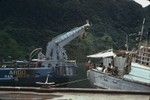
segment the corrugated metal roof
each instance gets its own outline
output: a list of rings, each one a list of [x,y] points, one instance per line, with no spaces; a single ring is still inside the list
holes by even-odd
[[[89,58],[100,58],[111,57],[115,57],[116,55],[111,48],[110,50],[108,50],[104,52],[101,52],[91,55],[86,56]]]

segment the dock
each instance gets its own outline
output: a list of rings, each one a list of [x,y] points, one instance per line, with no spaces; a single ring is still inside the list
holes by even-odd
[[[109,99],[114,100],[150,100],[150,92],[144,91],[129,91],[111,90],[101,89],[83,88],[50,88],[32,87],[2,87],[1,85],[0,90],[0,100],[35,100],[111,100]]]

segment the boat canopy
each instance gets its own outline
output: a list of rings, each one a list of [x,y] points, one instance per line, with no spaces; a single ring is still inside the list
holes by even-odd
[[[39,62],[43,62],[47,60],[43,59],[32,59],[32,61]]]
[[[109,50],[97,53],[92,55],[88,55],[87,57],[90,58],[102,58],[111,57],[115,57],[117,55],[112,51],[114,50],[110,49]]]

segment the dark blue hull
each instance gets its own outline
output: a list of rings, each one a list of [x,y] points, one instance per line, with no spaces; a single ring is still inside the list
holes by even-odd
[[[38,82],[45,82],[48,74],[49,74],[48,82],[55,82],[56,84],[59,83],[63,83],[68,81],[69,77],[67,76],[63,73],[58,73],[58,71],[53,68],[47,68],[41,67],[39,68],[0,68],[0,85],[3,86],[39,86],[35,83]]]

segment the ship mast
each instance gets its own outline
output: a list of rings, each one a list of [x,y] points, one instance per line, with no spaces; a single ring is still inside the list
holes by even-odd
[[[139,33],[140,36],[139,41],[139,48],[141,44],[141,43],[144,30],[145,19],[144,17],[142,25],[141,30]]]
[[[150,46],[150,28],[148,28],[147,37],[147,47]]]
[[[139,33],[140,36],[139,41],[138,51],[137,55],[136,62],[142,65],[150,67],[150,63],[149,58],[150,60],[149,53],[150,55],[149,41],[149,34],[150,36],[149,32],[148,32],[147,36],[148,34],[147,39],[146,44],[145,42],[143,46],[141,45],[142,43],[141,44],[142,40],[143,33],[144,29],[145,19],[144,17],[142,25],[141,30]]]

